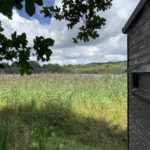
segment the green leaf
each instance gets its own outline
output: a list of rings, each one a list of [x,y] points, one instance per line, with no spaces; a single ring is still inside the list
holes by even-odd
[[[0,32],[3,32],[5,30],[2,28],[1,21],[0,23]]]
[[[29,16],[33,16],[35,13],[35,7],[34,0],[26,0],[25,6],[26,12],[27,12]]]
[[[6,16],[10,19],[12,19],[12,11],[14,4],[14,0],[8,0],[6,1],[0,5],[0,12],[4,15]]]
[[[78,42],[76,38],[72,38],[74,43],[77,44],[78,44]]]
[[[22,1],[24,0],[15,0],[15,7],[19,10],[21,10],[23,8]]]
[[[43,0],[35,0],[35,3],[41,6],[43,5]]]
[[[15,40],[16,38],[17,32],[15,31],[11,36],[12,40]]]
[[[0,64],[0,68],[4,68],[4,65],[2,64]]]

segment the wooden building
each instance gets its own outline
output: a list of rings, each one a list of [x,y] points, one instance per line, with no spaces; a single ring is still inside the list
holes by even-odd
[[[131,16],[127,22],[123,29],[123,33],[127,34],[128,52],[128,111],[129,117],[128,115],[129,131],[129,149],[132,150],[150,150],[150,0],[141,0]]]

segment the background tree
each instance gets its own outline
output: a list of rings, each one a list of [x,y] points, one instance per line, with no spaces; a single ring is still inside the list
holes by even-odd
[[[98,31],[104,24],[105,26],[106,19],[99,15],[99,12],[109,9],[112,4],[112,0],[62,0],[62,7],[54,6],[43,6],[43,0],[0,0],[0,13],[6,16],[10,19],[12,19],[13,11],[14,8],[20,10],[25,7],[26,12],[29,16],[33,16],[35,14],[36,4],[42,7],[40,13],[47,17],[51,19],[53,17],[59,21],[66,20],[68,29],[72,29],[75,25],[81,22],[81,25],[78,32],[76,37],[73,37],[73,42],[77,44],[80,41],[88,42],[91,39],[95,39],[99,37]],[[54,40],[50,38],[45,38],[41,36],[37,36],[33,41],[33,47],[29,47],[28,44],[27,38],[25,33],[20,34],[22,35],[17,35],[17,32],[12,33],[11,38],[9,39],[3,35],[3,29],[0,21],[0,61],[4,60],[16,60],[21,74],[26,73],[30,75],[32,68],[29,63],[30,57],[32,55],[36,56],[38,61],[40,60],[45,61],[49,61],[52,53],[51,48],[54,44]]]

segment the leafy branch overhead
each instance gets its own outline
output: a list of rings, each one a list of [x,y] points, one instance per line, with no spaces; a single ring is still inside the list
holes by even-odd
[[[12,19],[13,11],[14,8],[20,10],[25,6],[26,13],[30,16],[34,16],[36,9],[36,5],[40,5],[42,9],[40,12],[45,18],[47,17],[51,19],[53,16],[57,20],[61,21],[62,20],[66,20],[68,29],[73,29],[73,27],[79,23],[82,25],[79,27],[79,31],[76,37],[73,37],[73,43],[77,43],[80,41],[88,42],[91,39],[95,39],[99,37],[98,31],[104,24],[105,26],[106,19],[99,15],[100,11],[105,11],[110,8],[112,4],[112,0],[61,0],[62,7],[55,6],[47,6],[43,5],[43,0],[0,0],[0,13],[6,16],[10,19]],[[0,61],[5,60],[3,59],[10,60],[16,60],[20,69],[20,73],[23,74],[25,73],[30,74],[32,69],[28,63],[30,56],[34,53],[38,60],[49,61],[52,52],[50,48],[54,44],[54,40],[50,38],[45,38],[41,36],[34,39],[33,43],[34,43],[33,47],[28,47],[28,43],[25,32],[18,36],[17,33],[12,33],[11,39],[6,38],[3,34],[3,28],[0,22]]]

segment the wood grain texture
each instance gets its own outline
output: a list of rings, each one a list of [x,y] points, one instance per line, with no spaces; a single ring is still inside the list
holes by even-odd
[[[143,102],[141,97],[133,97],[133,95],[130,101],[129,108],[129,142],[129,150],[149,150],[150,148],[150,104]]]
[[[128,43],[129,53],[129,62],[130,70],[134,70],[135,66],[140,67],[142,65],[146,64],[150,64],[150,1],[147,1],[146,5],[144,7],[141,11],[139,16],[132,24],[132,25],[129,30],[128,35],[129,45]],[[150,73],[150,70],[146,70],[149,71]]]
[[[129,80],[128,78],[129,83],[128,88],[128,94],[129,98],[128,103],[128,110],[129,114],[128,118],[129,126],[129,150],[150,150],[150,1],[147,1],[143,8],[140,11],[140,12],[136,18],[132,23],[127,33],[128,33],[128,74]],[[138,75],[138,87],[134,87],[134,82],[133,77],[135,74]]]

